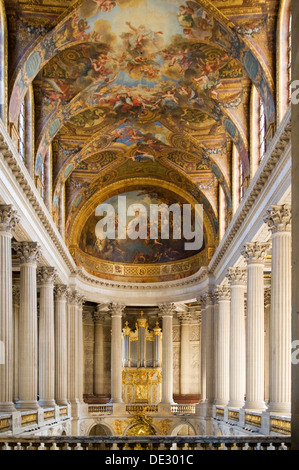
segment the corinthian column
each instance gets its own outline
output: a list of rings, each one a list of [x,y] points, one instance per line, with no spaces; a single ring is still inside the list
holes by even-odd
[[[181,343],[180,360],[181,360],[180,367],[180,391],[181,395],[185,395],[190,394],[190,382],[192,379],[190,365],[190,322],[192,317],[190,313],[186,312],[177,314],[180,320],[181,326]]]
[[[31,242],[21,242],[14,245],[20,260],[20,299],[19,322],[19,397],[18,408],[23,409],[38,409],[37,394],[38,372],[37,368],[38,358],[37,354],[38,346],[37,315],[37,265],[40,255],[40,248],[37,243]]]
[[[37,276],[39,289],[40,290],[39,317],[39,405],[43,407],[51,407],[55,406],[55,389],[54,385],[55,375],[55,352],[54,329],[54,283],[57,277],[55,268],[49,267],[43,267],[38,270]]]
[[[12,296],[12,261],[11,248],[12,232],[19,220],[11,205],[0,205],[0,410],[9,412],[14,410],[13,399],[13,319]]]
[[[215,371],[215,364],[216,360],[215,347],[216,344],[215,339],[215,302],[216,298],[213,292],[208,292],[201,297],[201,301],[204,309],[203,321],[202,338],[204,334],[204,356],[202,365],[205,366],[205,374],[206,382],[205,386],[206,394],[206,398],[205,403],[209,405],[213,405],[215,400],[215,378],[216,380]]]
[[[271,285],[270,330],[270,397],[269,410],[277,412],[291,412],[291,355],[290,351],[291,337],[291,209],[289,205],[285,205],[279,206],[275,205],[269,210],[265,221],[268,225],[272,233],[272,262]]]
[[[231,287],[231,300],[230,323],[230,339],[229,378],[230,387],[229,396],[229,400],[228,407],[242,408],[244,405],[246,374],[246,347],[245,324],[245,301],[244,297],[246,284],[246,269],[244,268],[235,267],[229,269],[227,277]]]
[[[105,312],[100,311],[101,306],[98,306],[97,310],[94,314],[95,332],[94,336],[95,340],[94,365],[94,395],[104,395],[104,337],[103,328],[105,316]]]
[[[122,392],[122,318],[125,307],[124,305],[115,304],[111,303],[109,307],[112,321],[111,351],[111,403],[123,403]]]
[[[67,395],[67,297],[69,290],[67,286],[59,285],[54,288],[54,300],[55,322],[55,398],[58,405],[62,406],[68,404]]]
[[[76,291],[67,294],[69,295],[68,322],[68,380],[69,378],[68,387],[69,398],[72,405],[82,404],[83,398],[83,327],[82,310],[85,300],[83,296]]]
[[[217,338],[217,368],[216,375],[217,373],[216,386],[216,405],[226,406],[229,400],[229,363],[230,341],[230,288],[227,286],[218,286],[215,293],[218,299],[218,315]]]
[[[162,314],[162,383],[162,399],[161,403],[166,404],[173,404],[173,336],[173,316],[175,312],[175,308],[174,304],[167,304],[159,306],[160,313]]]
[[[264,391],[264,258],[266,253],[270,246],[269,243],[252,242],[247,244],[242,254],[247,262],[247,318],[246,365],[246,396],[245,409],[265,410]]]

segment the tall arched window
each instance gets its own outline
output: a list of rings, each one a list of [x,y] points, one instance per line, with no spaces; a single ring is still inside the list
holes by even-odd
[[[25,100],[23,100],[20,110],[19,121],[19,127],[18,131],[19,135],[19,153],[24,163],[26,163],[26,111]]]
[[[291,33],[292,27],[291,4],[291,0],[281,0],[278,20],[277,37],[277,64],[278,70],[277,79],[278,83],[277,88],[277,106],[278,124],[281,122],[290,104],[291,92],[291,64],[292,60],[291,47]]]
[[[6,92],[7,76],[7,65],[6,61],[7,53],[7,26],[5,8],[4,0],[0,0],[0,117],[6,126],[7,122],[7,96]]]
[[[264,158],[266,151],[266,120],[265,107],[262,99],[260,97],[259,102],[259,131],[258,135],[259,143],[259,163]]]

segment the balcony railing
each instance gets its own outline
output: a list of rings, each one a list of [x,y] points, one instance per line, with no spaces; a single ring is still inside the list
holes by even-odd
[[[100,437],[52,437],[30,437],[24,438],[20,437],[0,439],[0,450],[61,450],[65,451],[70,450],[103,450],[107,451],[138,450],[167,451],[227,450],[291,450],[291,437],[245,436],[215,437],[189,436],[160,436],[114,437],[110,436]]]

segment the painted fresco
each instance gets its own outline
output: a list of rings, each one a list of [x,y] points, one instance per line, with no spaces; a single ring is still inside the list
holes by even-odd
[[[173,218],[170,216],[170,240],[162,240],[160,235],[158,239],[151,240],[149,236],[146,240],[131,240],[129,236],[125,240],[115,239],[109,239],[101,240],[97,235],[97,224],[101,218],[92,215],[85,224],[82,233],[79,246],[84,253],[91,255],[102,260],[120,263],[139,264],[147,264],[175,262],[195,255],[203,251],[204,246],[198,251],[185,251],[184,246],[187,240],[182,237],[182,239],[174,240],[172,236],[173,224]],[[169,206],[174,203],[183,204],[188,204],[183,199],[169,191],[164,189],[150,188],[150,187],[143,190],[132,191],[120,194],[127,198],[127,208],[132,204],[142,204],[146,207],[149,216],[150,211],[149,209],[151,204],[165,204]],[[118,195],[105,202],[115,207],[116,219],[118,219]],[[127,230],[129,230],[129,225],[133,218],[128,216],[127,223]]]

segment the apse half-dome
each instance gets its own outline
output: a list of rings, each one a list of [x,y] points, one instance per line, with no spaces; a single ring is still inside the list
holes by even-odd
[[[201,206],[184,194],[179,194],[168,188],[146,185],[140,187],[128,186],[122,185],[114,194],[101,198],[90,207],[82,211],[76,236],[76,243],[72,245],[71,249],[76,262],[92,274],[107,279],[128,282],[155,282],[181,279],[196,273],[200,268],[208,263],[209,255],[209,236],[206,229],[204,211],[200,212]]]

